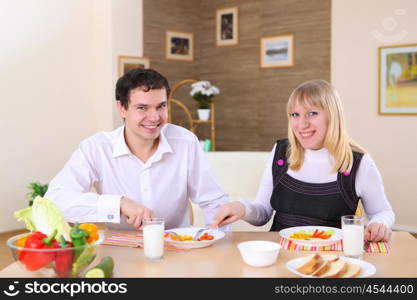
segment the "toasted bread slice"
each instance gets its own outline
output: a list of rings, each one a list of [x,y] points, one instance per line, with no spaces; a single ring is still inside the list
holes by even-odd
[[[308,275],[312,273],[318,269],[323,263],[324,261],[322,257],[317,253],[314,254],[309,256],[308,256],[304,262],[299,266],[297,267],[297,271],[304,274]]]
[[[342,260],[339,259],[339,260],[330,263],[330,266],[328,270],[319,277],[328,278],[334,278],[342,276],[346,271],[348,266],[346,262]]]
[[[361,266],[358,265],[353,263],[348,262],[347,265],[348,265],[346,270],[341,276],[341,277],[346,278],[351,278],[359,276],[362,270]]]
[[[326,255],[322,255],[323,259],[326,261],[333,262],[338,260],[339,258],[339,256],[335,254],[324,254]]]
[[[324,261],[312,274],[311,272],[311,276],[320,276],[326,272],[327,272],[330,267],[330,262],[325,260]]]

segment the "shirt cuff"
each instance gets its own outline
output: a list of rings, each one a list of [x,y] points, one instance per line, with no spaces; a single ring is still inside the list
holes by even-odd
[[[251,206],[248,202],[243,199],[239,199],[235,201],[242,203],[241,204],[245,207],[245,215],[241,218],[246,221],[247,218],[249,217],[253,210]]]
[[[370,220],[369,219],[368,225],[374,223],[380,223],[386,226],[386,227],[391,228],[390,223],[385,220],[381,217],[375,217]]]
[[[120,201],[122,197],[123,196],[117,195],[100,195],[98,199],[98,205],[97,218],[98,222],[116,223],[120,223]]]

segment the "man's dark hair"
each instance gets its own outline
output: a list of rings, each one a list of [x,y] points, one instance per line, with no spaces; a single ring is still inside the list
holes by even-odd
[[[169,99],[170,89],[167,79],[155,70],[151,69],[136,68],[129,71],[119,78],[116,84],[116,89],[115,94],[116,100],[120,101],[122,105],[126,109],[128,109],[130,93],[131,90],[139,87],[145,92],[154,89],[160,89],[164,88]]]

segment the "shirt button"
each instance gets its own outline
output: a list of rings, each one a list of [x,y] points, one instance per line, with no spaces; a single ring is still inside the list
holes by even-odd
[[[115,217],[111,214],[106,216],[108,217],[106,218],[109,220],[111,220]]]

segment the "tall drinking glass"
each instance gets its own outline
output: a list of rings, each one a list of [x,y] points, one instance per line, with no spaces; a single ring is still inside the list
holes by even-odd
[[[362,255],[364,247],[364,218],[360,216],[351,215],[342,216],[342,225],[343,247],[343,251],[345,256],[349,257],[360,258]]]
[[[151,261],[157,261],[163,259],[164,247],[164,219],[160,218],[148,218],[143,220],[143,225],[144,247],[144,255],[146,260]]]

